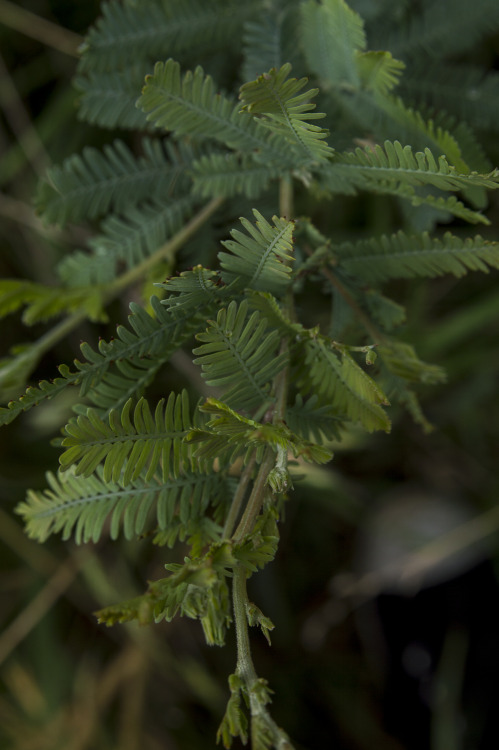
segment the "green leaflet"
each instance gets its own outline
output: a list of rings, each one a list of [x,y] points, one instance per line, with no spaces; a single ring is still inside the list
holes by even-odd
[[[374,148],[367,147],[364,149],[358,148],[353,152],[335,155],[335,167],[343,166],[339,171],[345,171],[354,182],[359,174],[361,180],[396,180],[403,185],[430,185],[445,191],[456,191],[475,186],[497,189],[499,185],[499,173],[497,169],[484,176],[474,172],[464,174],[460,173],[453,167],[449,165],[445,157],[440,156],[436,159],[428,147],[422,152],[414,153],[409,145],[403,146],[398,142],[385,141],[383,148],[376,144]]]
[[[322,337],[308,339],[305,344],[305,368],[307,379],[318,396],[321,404],[331,404],[339,416],[361,424],[369,432],[379,430],[390,431],[390,420],[381,405],[389,405],[388,399],[378,386],[354,361],[350,354],[344,350],[340,352],[340,358]],[[301,375],[299,383],[307,383]]]
[[[201,66],[197,66],[194,72],[188,71],[181,77],[179,62],[170,59],[165,62],[156,63],[153,74],[146,77],[146,84],[137,105],[147,114],[147,120],[153,122],[156,127],[162,127],[175,132],[176,136],[187,135],[201,139],[211,139],[222,143],[230,148],[243,151],[252,151],[256,149],[271,152],[270,134],[248,114],[242,113],[234,100],[217,93],[212,78],[205,75]]]
[[[104,255],[109,259],[124,260],[130,268],[138,264],[154,253],[184,225],[186,221],[193,213],[196,202],[192,197],[185,195],[174,199],[143,203],[138,207],[132,206],[122,215],[111,215],[102,223],[102,234],[95,237],[90,241],[94,253]]]
[[[406,321],[406,312],[405,307],[382,294],[375,289],[371,289],[366,294],[365,300],[368,311],[374,320],[381,325],[382,329],[388,332],[401,325]]]
[[[107,625],[135,620],[142,624],[164,620],[171,621],[175,615],[179,614],[195,619],[199,619],[203,627],[207,641],[211,645],[223,645],[225,641],[225,631],[231,620],[228,588],[223,575],[219,575],[213,568],[211,561],[207,555],[204,559],[193,561],[188,560],[184,565],[168,566],[172,573],[169,577],[152,582],[144,595],[106,608],[96,613],[98,621]]]
[[[275,330],[267,331],[267,322],[256,311],[248,316],[248,303],[244,300],[239,306],[233,300],[227,308],[222,308],[219,312],[216,320],[209,321],[209,326],[205,333],[199,333],[196,337],[202,344],[192,351],[196,356],[194,363],[202,367],[202,373],[208,385],[223,389],[224,399],[232,408],[250,411],[257,408],[261,411],[265,404],[270,405],[272,398],[270,388],[272,379],[287,365],[287,354],[277,354],[280,338]]]
[[[236,282],[238,287],[245,287],[255,290],[267,291],[278,296],[284,294],[290,282],[291,268],[289,264],[293,261],[293,235],[294,223],[275,216],[272,218],[273,226],[254,208],[253,213],[257,220],[256,227],[243,217],[241,223],[248,234],[244,234],[238,230],[231,230],[232,240],[222,241],[223,246],[231,253],[219,252],[218,257],[223,270],[222,277],[226,283]]]
[[[79,116],[94,126],[135,130],[125,142],[110,134],[91,142],[108,144],[85,149],[51,169],[37,193],[37,211],[47,223],[85,222],[87,252],[62,248],[67,239],[73,244],[74,227],[55,237],[54,256],[61,285],[50,289],[34,280],[0,282],[0,314],[23,314],[24,324],[67,315],[37,341],[13,351],[0,372],[6,396],[14,395],[52,344],[79,321],[104,317],[104,306],[113,301],[110,316],[141,293],[146,300],[154,287],[161,290],[146,309],[132,303],[130,325],[118,326],[114,339],[81,344],[81,358],[0,411],[0,425],[67,388],[78,386],[81,400],[55,444],[62,448],[58,474],[47,476],[47,489],[30,492],[18,508],[30,537],[45,541],[51,534],[97,543],[107,532],[112,539],[146,537],[176,562],[167,564],[165,577],[150,583],[147,592],[99,611],[99,621],[146,623],[184,616],[200,620],[208,644],[222,645],[232,622],[236,631],[237,665],[229,680],[230,698],[217,738],[228,748],[236,736],[256,750],[288,750],[291,740],[270,718],[271,688],[256,675],[249,652],[247,629],[256,625],[267,640],[274,624],[247,597],[246,580],[275,558],[279,523],[298,475],[291,474],[290,463],[324,464],[333,457],[328,445],[350,428],[354,439],[377,430],[388,432],[401,403],[423,430],[432,429],[417,398],[420,386],[444,382],[443,367],[420,359],[415,346],[401,339],[416,331],[417,347],[428,357],[433,349],[455,378],[464,368],[459,346],[490,325],[499,306],[490,289],[482,300],[448,315],[454,298],[432,296],[433,285],[418,280],[499,268],[499,244],[474,236],[466,237],[458,221],[453,234],[444,231],[452,220],[487,224],[496,209],[486,196],[499,185],[491,133],[498,132],[498,75],[467,63],[455,63],[440,57],[452,52],[452,60],[499,27],[497,0],[456,1],[450,14],[446,0],[103,0],[101,17],[85,38],[76,84],[80,92]],[[433,322],[436,298],[445,317],[440,325],[417,334],[417,313],[431,288],[422,319]],[[487,334],[475,363],[488,387],[493,388],[490,362],[482,373],[482,360],[490,354]],[[7,155],[6,181],[18,158],[18,145]],[[417,279],[417,285],[391,283],[385,296],[379,290],[397,279]],[[34,435],[40,423],[33,415],[24,422]],[[398,340],[392,332],[409,319]],[[194,405],[196,394],[212,395]]]
[[[244,26],[243,46],[244,56],[241,75],[242,81],[251,81],[257,78],[260,74],[273,68],[278,69],[286,62],[291,62],[294,67],[302,62],[300,58],[299,39],[300,35],[299,0],[290,0],[283,4],[276,2],[265,8],[265,12],[259,15],[255,14]]]
[[[255,81],[244,84],[240,90],[240,98],[243,103],[243,111],[262,116],[260,120],[262,126],[284,139],[292,146],[298,160],[309,162],[324,161],[334,152],[325,142],[328,132],[310,123],[309,120],[324,118],[324,113],[314,113],[315,105],[309,101],[318,93],[317,89],[301,92],[307,82],[306,78],[298,80],[293,78],[287,79],[292,66],[287,63],[278,70],[273,69],[258,77]]]
[[[82,73],[89,71],[98,72],[126,68],[132,60],[154,61],[163,55],[165,48],[175,54],[195,48],[200,52],[215,49],[231,40],[240,25],[250,14],[250,7],[241,6],[236,0],[221,2],[214,0],[170,0],[166,3],[153,0],[141,0],[140,4],[130,2],[122,3],[114,1],[103,3],[101,17],[85,39],[80,69]]]
[[[310,68],[325,86],[357,86],[360,81],[356,58],[356,53],[365,49],[366,41],[363,22],[360,16],[351,9],[344,0],[323,0],[319,2],[308,0],[301,4],[300,10],[303,27],[303,50]]]
[[[84,310],[91,321],[107,320],[107,317],[103,311],[104,300],[102,288],[95,287],[91,290],[83,285],[70,288],[56,287],[50,287],[24,280],[6,280],[0,280],[0,318],[13,312],[20,308],[25,307],[22,318],[23,322],[29,326],[41,321],[47,320],[62,313],[71,313]]]
[[[329,440],[340,438],[340,430],[344,423],[330,404],[320,404],[318,395],[314,394],[306,400],[298,392],[294,404],[287,407],[286,412],[286,422],[291,431],[300,435],[307,440],[312,439],[319,443],[325,438]]]
[[[357,278],[376,284],[394,278],[435,277],[448,273],[460,277],[466,274],[469,270],[487,272],[490,267],[499,268],[499,243],[486,241],[479,235],[462,239],[446,232],[441,239],[432,237],[427,233],[409,236],[401,231],[389,237],[385,235],[356,243],[343,243],[332,249],[332,255],[344,269]]]
[[[202,157],[193,163],[193,187],[196,194],[205,198],[214,196],[229,197],[242,194],[249,198],[256,198],[269,187],[270,183],[282,174],[278,168],[264,163],[250,155],[228,154],[213,154]]]
[[[446,378],[446,372],[439,366],[422,361],[417,355],[413,346],[405,342],[390,339],[384,341],[377,349],[380,358],[389,370],[400,378],[410,382],[420,382],[428,384],[433,384],[445,382]]]
[[[268,510],[260,517],[253,532],[238,542],[225,540],[211,544],[207,552],[198,558],[186,558],[184,564],[169,564],[165,566],[171,573],[168,577],[152,582],[144,595],[106,608],[96,613],[100,622],[110,625],[137,619],[142,625],[152,621],[171,620],[177,613],[200,620],[209,644],[224,645],[226,628],[231,621],[227,583],[225,579],[234,568],[241,566],[249,572],[253,572],[266,565],[275,555],[278,539],[275,510]]]
[[[82,397],[88,396],[103,411],[121,407],[130,398],[141,394],[143,388],[152,380],[160,366],[199,328],[199,321],[194,314],[171,316],[155,296],[151,300],[153,315],[148,314],[144,309],[134,303],[130,305],[132,313],[128,319],[132,330],[118,325],[116,337],[110,341],[100,340],[97,351],[85,342],[80,346],[86,361],[74,360],[76,371],[72,373],[65,364],[58,369],[62,378],[55,378],[53,382],[41,381],[38,388],[30,386],[24,395],[0,409],[0,425],[10,423],[22,412],[30,409],[44,399],[56,397],[67,385],[81,385],[80,393]]]
[[[384,51],[369,51],[367,52],[357,52],[355,60],[360,84],[363,89],[384,96],[398,85],[400,77],[406,66],[402,61],[393,58],[390,52]]]
[[[48,223],[63,224],[69,221],[76,222],[86,218],[91,219],[104,215],[111,209],[120,212],[146,199],[150,200],[170,194],[184,167],[171,144],[156,142],[150,139],[143,139],[144,156],[137,158],[123,141],[117,140],[112,144],[105,146],[101,152],[94,148],[86,147],[80,155],[74,155],[65,160],[61,166],[55,166],[49,169],[45,180],[39,184],[36,199],[37,210]]]
[[[150,64],[143,62],[130,66],[125,72],[121,70],[103,73],[90,73],[86,76],[80,76],[75,79],[74,84],[81,94],[78,116],[79,119],[104,128],[114,128],[147,130],[149,126],[144,113],[138,110],[135,105],[144,77],[150,69]]]
[[[203,429],[194,429],[187,435],[187,440],[202,443],[200,450],[195,455],[217,455],[217,451],[223,453],[233,445],[240,451],[249,447],[258,446],[262,447],[271,446],[279,456],[280,452],[291,453],[296,457],[302,456],[305,460],[320,463],[327,463],[332,457],[331,452],[319,445],[314,444],[294,433],[284,424],[261,423],[243,416],[216,399],[210,398],[199,408],[202,412],[212,415]]]
[[[335,155],[334,162],[322,168],[319,177],[321,183],[329,192],[353,194],[359,189],[387,194],[410,201],[415,206],[428,205],[463,219],[471,223],[489,223],[488,219],[480,213],[467,207],[453,195],[447,197],[438,191],[474,191],[470,195],[475,199],[476,189],[495,189],[499,186],[497,169],[485,175],[468,171],[462,173],[448,163],[444,156],[440,156],[436,160],[430,149],[414,153],[410,145],[403,146],[397,141],[385,141],[383,148],[377,144],[375,146]]]
[[[189,473],[180,478],[152,479],[137,478],[125,484],[104,479],[102,468],[95,473],[87,477],[79,476],[70,471],[57,475],[47,474],[48,489],[41,492],[29,491],[25,502],[18,505],[15,511],[23,517],[28,535],[42,543],[50,534],[61,533],[63,540],[74,536],[76,544],[99,541],[108,520],[110,537],[116,540],[122,528],[125,538],[131,539],[140,535],[149,526],[156,524],[161,531],[175,526],[177,535],[180,531],[177,522],[187,530],[192,531],[219,494],[226,490],[226,479],[220,474]]]
[[[122,482],[124,486],[144,474],[146,481],[151,480],[158,471],[164,482],[170,476],[179,477],[187,467],[191,467],[190,451],[183,439],[193,425],[191,418],[187,391],[177,396],[172,393],[165,404],[164,398],[158,402],[153,415],[146,400],[141,397],[132,411],[133,401],[129,399],[121,411],[111,410],[107,421],[103,420],[95,410],[89,408],[86,414],[73,419],[65,426],[61,445],[65,449],[59,459],[63,471],[74,465],[76,475],[90,476],[102,463],[104,481]]]
[[[170,278],[161,284],[156,284],[165,290],[168,296],[160,302],[167,308],[173,314],[180,312],[191,312],[198,309],[211,310],[215,308],[222,299],[226,296],[225,289],[220,287],[220,275],[216,272],[198,265],[191,270],[181,272],[179,276]]]

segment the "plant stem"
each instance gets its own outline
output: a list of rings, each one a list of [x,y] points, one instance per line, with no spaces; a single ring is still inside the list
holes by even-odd
[[[274,452],[271,448],[267,448],[254,483],[253,488],[241,520],[232,538],[235,541],[240,541],[247,534],[251,532],[262,507],[265,494],[268,475],[275,463],[275,456]]]
[[[291,176],[280,178],[279,195],[279,209],[281,217],[291,220],[294,214],[293,202],[293,182]]]
[[[253,454],[249,462],[241,474],[238,486],[233,498],[226,520],[222,536],[223,539],[227,539],[231,537],[237,519],[240,512],[246,491],[255,465],[256,459],[255,454]]]
[[[331,270],[327,268],[322,268],[322,273],[339,293],[353,311],[375,343],[380,345],[385,340],[384,336],[363,311],[350,293],[337,278]]]
[[[247,572],[243,567],[239,567],[234,570],[233,577],[233,606],[236,635],[237,649],[237,662],[236,671],[243,680],[248,688],[258,679],[252,659],[250,645],[246,607],[248,600],[246,585]]]
[[[286,736],[272,720],[263,702],[258,698],[254,689],[259,680],[252,660],[248,626],[247,607],[249,603],[246,586],[247,571],[241,566],[234,568],[232,589],[234,618],[237,646],[237,659],[236,672],[244,683],[253,723],[257,716],[266,725],[275,743],[273,747],[291,748]],[[240,522],[232,536],[232,541],[239,541],[252,531],[262,508],[267,488],[268,477],[276,462],[275,450],[267,447],[254,482],[252,490]],[[255,453],[243,472],[227,518],[224,530],[224,538],[228,537],[239,513],[253,469],[255,461]],[[288,389],[288,367],[284,367],[274,379],[275,406],[272,420],[274,424],[284,421]],[[279,198],[280,215],[289,219],[293,216],[293,187],[291,178],[281,180]],[[290,291],[286,296],[285,306],[289,315],[293,316],[293,298]],[[280,353],[286,353],[289,347],[287,339],[283,337],[280,347]]]
[[[201,227],[223,203],[223,198],[214,198],[208,203],[183,227],[174,236],[140,264],[132,268],[123,274],[110,284],[105,296],[107,302],[109,301],[120,293],[125,288],[131,285],[142,277],[152,268],[160,262],[166,259],[173,259],[175,254]]]

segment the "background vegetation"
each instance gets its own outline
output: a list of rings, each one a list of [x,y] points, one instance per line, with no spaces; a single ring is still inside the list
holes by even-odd
[[[337,447],[335,462],[326,470],[312,470],[289,502],[278,558],[254,583],[256,597],[275,624],[272,651],[256,640],[255,662],[279,697],[272,713],[300,747],[473,749],[497,746],[494,712],[499,706],[497,685],[499,607],[495,532],[499,522],[497,456],[499,412],[497,377],[499,371],[497,274],[398,285],[391,292],[408,307],[409,335],[423,360],[435,361],[449,372],[447,384],[428,387],[423,394],[424,412],[436,429],[428,435],[401,412],[390,435],[352,434]],[[232,669],[234,649],[207,649],[197,623],[184,620],[148,628],[97,626],[92,611],[141,590],[143,578],[156,578],[163,562],[148,546],[120,541],[81,548],[54,539],[42,547],[28,540],[12,510],[30,487],[43,487],[45,469],[57,467],[57,452],[48,442],[71,407],[71,396],[42,405],[0,431],[0,746],[14,750],[162,750],[211,747],[226,701],[226,676]],[[14,5],[0,0],[0,277],[52,282],[54,266],[68,248],[82,246],[87,230],[70,228],[60,232],[42,226],[32,210],[32,195],[47,166],[86,146],[110,143],[117,135],[78,122],[72,85],[79,39],[98,14],[99,2],[34,1]],[[34,380],[53,377],[58,363],[73,360],[80,340],[109,339],[128,311],[129,296],[112,305],[109,324],[84,325],[42,360]],[[451,49],[446,59],[490,71],[491,107],[499,116],[499,23],[492,17],[480,36],[457,58]],[[364,197],[345,204],[340,229],[345,235],[362,221],[368,230],[379,232],[392,225],[394,205],[382,198]],[[26,328],[17,314],[2,321],[1,345],[5,355],[13,343],[41,336],[45,327]],[[389,575],[378,573],[381,551],[392,550],[397,568],[407,566],[407,585],[395,584]],[[490,160],[498,163],[498,117],[491,116],[479,129]],[[405,558],[417,531],[421,542],[460,522],[459,533],[423,547],[419,558]],[[491,194],[487,215],[493,224],[480,233],[497,239],[499,207],[497,194]],[[410,562],[428,564],[426,587],[410,575]],[[185,376],[181,361],[171,380],[176,387]],[[370,4],[359,1],[350,5],[368,14]],[[46,27],[28,15],[29,11],[50,22]]]

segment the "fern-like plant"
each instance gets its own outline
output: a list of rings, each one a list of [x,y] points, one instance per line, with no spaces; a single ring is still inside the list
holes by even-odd
[[[388,432],[401,404],[424,430],[431,428],[418,401],[418,387],[445,380],[440,364],[424,362],[398,329],[405,320],[404,305],[383,293],[384,283],[499,268],[499,243],[467,230],[469,224],[488,225],[487,196],[499,187],[499,176],[480,144],[476,128],[498,126],[488,89],[499,87],[493,73],[481,78],[467,67],[467,82],[484,94],[479,109],[465,108],[450,83],[439,111],[432,109],[439,80],[420,71],[428,47],[436,56],[461,49],[455,38],[478,39],[499,23],[496,3],[486,3],[489,25],[476,13],[463,30],[436,25],[445,2],[402,3],[398,19],[386,23],[387,4],[321,0],[263,1],[109,0],[83,46],[76,84],[81,93],[80,117],[96,126],[121,129],[121,137],[101,150],[89,148],[50,169],[36,196],[37,209],[46,222],[97,222],[99,229],[86,248],[68,253],[57,266],[59,285],[51,288],[29,281],[0,281],[0,314],[22,309],[26,325],[63,316],[40,340],[5,359],[0,375],[6,406],[0,409],[2,425],[71,386],[80,388],[80,402],[62,431],[59,473],[48,473],[48,489],[31,491],[17,509],[30,536],[43,542],[53,532],[80,543],[122,533],[130,540],[146,533],[160,547],[184,542],[191,549],[182,563],[167,563],[165,577],[152,582],[142,596],[104,608],[96,614],[103,624],[159,621],[181,615],[200,620],[208,644],[223,645],[227,627],[237,630],[237,661],[217,739],[228,749],[236,736],[257,750],[292,748],[292,742],[270,715],[271,689],[254,668],[248,628],[257,625],[268,640],[273,624],[248,597],[247,580],[276,556],[283,508],[307,463],[327,463],[334,443],[350,428]],[[131,303],[131,317],[112,340],[81,344],[82,359],[59,367],[59,376],[19,393],[19,380],[27,381],[45,351],[84,320],[104,320],[108,303],[139,284],[145,299]],[[364,193],[381,196],[393,217],[383,234],[344,236],[341,217],[347,205],[361,206]],[[153,404],[146,389],[165,390],[164,366],[181,352],[192,358],[182,392],[166,392]],[[440,226],[459,219],[453,232]],[[127,129],[138,132],[133,140],[122,135]],[[366,21],[355,11],[366,7]]]

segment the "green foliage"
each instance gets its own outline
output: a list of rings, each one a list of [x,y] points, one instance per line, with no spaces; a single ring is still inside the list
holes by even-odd
[[[146,85],[136,105],[147,114],[148,121],[152,121],[156,127],[161,127],[173,131],[178,135],[187,135],[200,139],[212,139],[232,148],[244,151],[268,147],[269,139],[263,129],[251,118],[240,113],[239,106],[232,100],[216,92],[215,85],[211,76],[206,76],[201,66],[197,67],[194,72],[188,71],[182,79],[179,63],[169,58],[165,63],[157,62],[154,68],[154,73],[146,78]]]
[[[365,49],[366,40],[363,22],[359,15],[350,9],[344,0],[325,0],[319,3],[314,0],[309,0],[300,5],[303,28],[303,39],[305,55],[309,68],[322,80],[333,86],[356,86],[360,79],[357,63],[357,53]]]
[[[256,81],[244,84],[240,90],[240,98],[243,103],[243,109],[250,113],[262,115],[261,121],[263,126],[287,141],[296,153],[296,157],[300,164],[300,156],[308,162],[326,159],[332,152],[331,148],[323,141],[329,133],[308,121],[323,118],[326,114],[310,112],[316,107],[309,100],[319,92],[315,89],[299,93],[307,83],[306,78],[300,80],[292,79],[286,80],[291,70],[291,65],[287,63],[278,70],[273,69],[258,77]]]
[[[459,277],[464,275],[469,270],[488,272],[488,266],[499,268],[499,243],[484,240],[478,235],[463,240],[447,231],[442,238],[430,237],[428,233],[408,236],[401,232],[389,237],[373,238],[355,243],[343,243],[334,248],[333,255],[348,273],[371,283],[378,283],[394,278],[434,277],[449,273]]]
[[[279,336],[276,331],[267,332],[267,322],[255,311],[248,319],[248,307],[245,301],[239,307],[233,300],[228,307],[220,310],[215,321],[209,321],[210,325],[206,332],[197,334],[197,339],[203,343],[192,351],[197,356],[193,363],[202,366],[203,375],[208,385],[223,389],[226,403],[230,406],[251,412],[269,406],[271,381],[287,365],[287,356],[283,353],[278,355]]]
[[[485,101],[498,82],[462,65],[481,102],[477,114],[459,101],[454,62],[447,67],[452,83],[416,79],[424,48],[440,56],[462,51],[499,22],[496,6],[484,0],[488,22],[476,18],[464,34],[467,12],[462,2],[443,33],[436,26],[446,6],[443,2],[401,5],[398,16],[385,21],[387,3],[378,2],[363,20],[357,4],[336,0],[238,3],[233,0],[129,0],[103,3],[102,16],[84,42],[76,84],[81,93],[80,116],[92,125],[137,129],[133,139],[116,140],[100,149],[89,147],[51,168],[37,190],[36,207],[44,223],[86,222],[95,232],[84,250],[67,251],[57,264],[58,285],[15,279],[0,280],[0,316],[22,311],[26,326],[66,315],[38,340],[4,360],[0,380],[9,404],[0,409],[0,424],[7,424],[45,399],[53,399],[70,386],[79,386],[79,400],[62,430],[59,473],[47,473],[48,489],[32,491],[17,508],[31,537],[42,542],[56,532],[80,542],[147,536],[159,547],[184,544],[184,561],[165,564],[168,576],[151,582],[143,594],[98,611],[100,623],[169,621],[180,614],[200,621],[209,645],[224,645],[227,628],[235,625],[238,651],[236,671],[229,679],[230,699],[217,737],[227,749],[235,736],[261,750],[292,748],[290,740],[269,716],[270,690],[253,668],[247,627],[258,626],[268,642],[273,623],[247,596],[245,581],[275,558],[286,499],[299,479],[289,473],[289,461],[322,465],[332,460],[332,441],[397,427],[400,404],[423,430],[431,428],[419,399],[425,387],[444,383],[447,377],[437,350],[434,364],[418,354],[406,292],[417,281],[499,268],[499,244],[488,237],[466,236],[459,225],[443,233],[441,226],[452,221],[489,224],[494,215],[487,202],[499,185],[499,174],[474,128],[492,127],[496,105]],[[118,325],[115,337],[81,345],[83,360],[59,367],[59,377],[20,389],[45,353],[83,320],[106,321],[108,302],[125,297],[131,303],[129,326]],[[432,111],[441,84],[450,110]],[[160,297],[140,293],[154,282]],[[359,213],[366,204],[371,212],[369,220]]]
[[[290,280],[291,269],[287,262],[293,261],[292,246],[293,223],[273,216],[274,227],[270,225],[258,211],[253,211],[257,221],[255,228],[245,218],[240,220],[250,237],[237,230],[231,232],[233,240],[223,242],[224,247],[232,254],[219,253],[218,258],[223,269],[222,278],[227,284],[234,281],[254,290],[267,291],[279,297],[285,292]]]
[[[68,221],[77,222],[83,219],[95,219],[112,211],[122,213],[139,201],[159,199],[169,195],[185,167],[182,161],[170,144],[144,138],[142,145],[144,156],[137,158],[123,141],[117,141],[104,147],[102,152],[94,148],[86,147],[81,155],[70,156],[60,167],[54,166],[47,172],[47,180],[40,184],[36,200],[37,210],[42,214],[46,222],[64,224]]]

